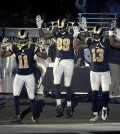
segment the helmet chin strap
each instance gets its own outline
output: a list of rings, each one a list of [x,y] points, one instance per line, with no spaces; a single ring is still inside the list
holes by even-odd
[[[99,39],[93,39],[97,42],[99,42],[100,41],[100,37]]]
[[[24,45],[20,44],[17,46],[18,50],[22,50],[28,43],[27,41]]]
[[[67,31],[67,27],[66,27],[64,32],[61,32],[60,30],[58,31],[62,34],[60,35],[65,35],[66,31]]]
[[[63,36],[66,32],[61,33],[62,32],[60,32]]]
[[[27,45],[28,43],[27,41],[26,43],[22,43],[25,45],[20,45],[23,47]]]
[[[61,30],[59,30],[60,34],[64,35],[66,32],[61,32]]]

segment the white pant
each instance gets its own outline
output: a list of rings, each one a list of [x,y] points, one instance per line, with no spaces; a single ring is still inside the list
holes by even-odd
[[[54,84],[60,84],[63,72],[64,74],[64,84],[67,88],[68,87],[71,85],[72,75],[73,77],[74,65],[74,60],[72,59],[62,59],[60,62],[60,58],[58,58],[56,57],[54,64],[53,70],[54,80]]]
[[[35,95],[35,81],[34,74],[26,75],[20,75],[16,74],[15,77],[13,84],[13,95],[15,96],[19,96],[21,91],[24,84],[24,82],[27,90],[27,91],[29,99],[34,99]]]
[[[96,72],[90,71],[90,79],[92,91],[99,91],[100,84],[101,84],[102,90],[103,91],[109,91],[110,83],[111,83],[110,72],[109,71],[105,72]]]

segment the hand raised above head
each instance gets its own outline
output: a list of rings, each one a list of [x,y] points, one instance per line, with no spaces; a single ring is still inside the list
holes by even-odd
[[[36,23],[38,28],[41,28],[42,26],[43,20],[40,15],[37,15],[36,18]]]

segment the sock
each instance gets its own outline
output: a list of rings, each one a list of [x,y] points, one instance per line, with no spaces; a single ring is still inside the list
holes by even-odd
[[[93,115],[98,115],[98,112],[93,112]]]
[[[35,99],[30,99],[31,113],[32,111],[33,116],[36,116],[36,103]]]
[[[56,85],[55,86],[55,95],[56,99],[61,99],[61,95],[60,84]]]
[[[68,101],[70,102],[72,99],[72,91],[70,86],[68,87],[64,87],[66,88],[67,100]]]
[[[98,95],[99,91],[92,91],[92,111],[94,112],[98,112],[99,111],[98,104]]]
[[[20,104],[19,99],[21,97],[17,96],[14,96],[14,103],[16,115],[20,115],[20,107],[19,109],[20,105],[19,102]]]
[[[103,100],[103,107],[107,107],[109,102],[109,91],[104,91],[102,92]]]
[[[61,105],[61,99],[56,99],[57,106],[60,105]]]
[[[106,110],[107,110],[107,107],[104,107],[101,109]]]
[[[67,107],[70,107],[71,105],[71,101],[67,101]]]

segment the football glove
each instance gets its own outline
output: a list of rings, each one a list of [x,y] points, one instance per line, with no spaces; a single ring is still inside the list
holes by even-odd
[[[73,32],[74,32],[73,36],[78,36],[78,35],[80,32],[78,28],[78,26],[73,26]]]
[[[36,18],[36,24],[38,28],[41,28],[42,26],[43,21],[40,15],[37,15]]]
[[[114,20],[112,20],[109,26],[109,30],[113,31],[116,26],[116,21]]]
[[[8,38],[6,37],[4,37],[2,41],[1,48],[2,49],[4,49],[12,43],[10,43],[8,42]]]
[[[82,19],[80,23],[81,28],[86,32],[87,30],[87,22],[85,17],[82,17]]]

